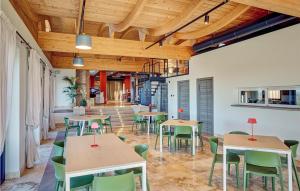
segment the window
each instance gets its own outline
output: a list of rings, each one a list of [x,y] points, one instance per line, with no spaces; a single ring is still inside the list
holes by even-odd
[[[300,108],[300,86],[285,86],[283,87],[275,87],[253,88],[239,88],[239,104],[246,105],[266,106],[281,107],[286,107],[293,108],[295,107]]]
[[[240,104],[247,104],[254,105],[265,104],[265,94],[266,90],[261,88],[250,88],[246,89],[241,89],[240,92]]]
[[[268,104],[274,106],[285,106],[300,107],[300,87],[299,87],[295,86],[297,87],[288,87],[270,88],[268,90]]]

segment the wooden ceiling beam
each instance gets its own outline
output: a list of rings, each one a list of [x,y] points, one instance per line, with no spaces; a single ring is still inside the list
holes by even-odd
[[[300,17],[300,1],[298,0],[255,0],[233,0],[231,1],[235,2],[251,6],[263,9],[269,10],[275,12],[281,13],[293,16]]]
[[[79,50],[75,48],[75,34],[68,34],[49,32],[44,32],[40,31],[38,34],[38,40],[39,44],[43,50],[47,51],[64,52],[74,53],[74,52],[90,54],[95,54],[117,56],[141,57],[150,58],[175,59],[186,60],[190,58],[192,53],[192,48],[190,47],[167,45],[160,47],[156,45],[146,50],[145,48],[151,44],[151,42],[143,42],[131,40],[118,39],[114,39],[101,37],[92,37],[93,47],[89,50]]]
[[[195,39],[200,38],[207,35],[211,34],[221,29],[239,17],[244,13],[250,8],[250,6],[239,4],[235,9],[221,19],[217,21],[214,23],[210,24],[202,29],[189,32],[179,33],[181,32],[175,33],[175,38],[182,39]]]
[[[184,9],[183,9],[184,11],[173,19],[165,24],[161,26],[156,28],[150,29],[150,35],[155,36],[159,36],[165,34],[178,28],[186,22],[195,12],[195,11],[199,10],[199,7],[206,1],[204,0],[194,0]]]
[[[148,0],[138,0],[134,8],[133,9],[127,16],[123,21],[118,24],[114,24],[113,27],[114,31],[117,32],[121,32],[125,30],[130,27],[137,17],[139,16],[143,9],[147,1]]]
[[[116,59],[102,59],[90,58],[84,57],[84,66],[82,67],[74,67],[72,63],[72,57],[71,57],[52,56],[52,65],[54,68],[75,69],[96,70],[107,71],[111,71],[132,72],[141,72],[143,67],[144,61],[137,61],[123,60],[119,61]]]

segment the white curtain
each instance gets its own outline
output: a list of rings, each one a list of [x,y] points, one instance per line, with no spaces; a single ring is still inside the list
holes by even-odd
[[[54,93],[55,95],[55,75],[52,73],[50,77],[50,101],[49,99],[50,105],[50,127],[53,131],[55,128],[55,122],[54,109],[55,97]]]
[[[47,135],[49,130],[49,108],[50,102],[49,104],[50,90],[50,71],[48,67],[45,67],[44,74],[44,97],[43,102],[44,100],[43,109],[43,131],[42,136],[45,141],[47,139]]]
[[[41,95],[42,91],[41,84],[41,70],[40,57],[37,52],[33,48],[30,51],[29,61],[28,82],[28,93],[26,119],[27,130],[26,139],[26,162],[27,168],[31,168],[34,166],[34,162],[39,158],[37,150],[39,140],[36,139],[40,139],[34,136],[35,132],[41,128],[40,114],[41,112]]]
[[[7,129],[9,124],[9,120],[11,112],[12,89],[13,73],[14,66],[15,62],[16,42],[16,30],[1,10],[0,13],[0,155],[2,154],[4,147]]]

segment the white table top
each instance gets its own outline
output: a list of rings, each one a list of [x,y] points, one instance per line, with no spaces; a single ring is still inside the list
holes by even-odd
[[[138,115],[145,116],[152,116],[163,115],[167,115],[167,113],[163,112],[139,112]]]
[[[87,121],[99,119],[104,120],[108,118],[110,116],[104,115],[83,115],[81,116],[77,115],[73,115],[75,116],[70,116],[69,119],[71,121]]]
[[[254,135],[254,137],[258,140],[254,141],[251,141],[247,139],[251,137],[250,135],[227,134],[225,134],[224,137],[224,146],[239,147],[240,147],[253,150],[263,150],[265,149],[277,151],[289,151],[289,148],[277,137],[272,136],[268,136]]]
[[[162,125],[171,126],[169,125],[176,126],[196,126],[198,125],[198,121],[194,120],[187,120],[175,119],[172,119],[168,120],[162,123],[161,125]]]
[[[66,166],[65,170],[66,174],[79,173],[86,171],[91,171],[103,168],[111,168],[120,166],[144,162],[146,161],[133,150],[135,149],[123,142],[114,134],[105,134],[101,135],[96,135],[96,143],[100,146],[93,148],[89,145],[93,144],[94,136],[76,136],[67,138],[66,151]]]

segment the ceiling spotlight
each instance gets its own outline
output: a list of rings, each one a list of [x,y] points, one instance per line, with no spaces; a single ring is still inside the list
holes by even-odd
[[[88,50],[92,48],[92,43],[91,36],[87,35],[83,33],[76,36],[76,48],[79,49]]]
[[[209,23],[209,15],[205,15],[204,21],[205,25],[208,25]]]
[[[83,67],[84,65],[83,58],[77,55],[76,54],[73,58],[73,66],[78,67]]]
[[[218,46],[219,47],[225,46],[227,44],[223,43],[219,43]]]
[[[159,47],[162,47],[163,46],[163,42],[161,41],[159,41]]]

